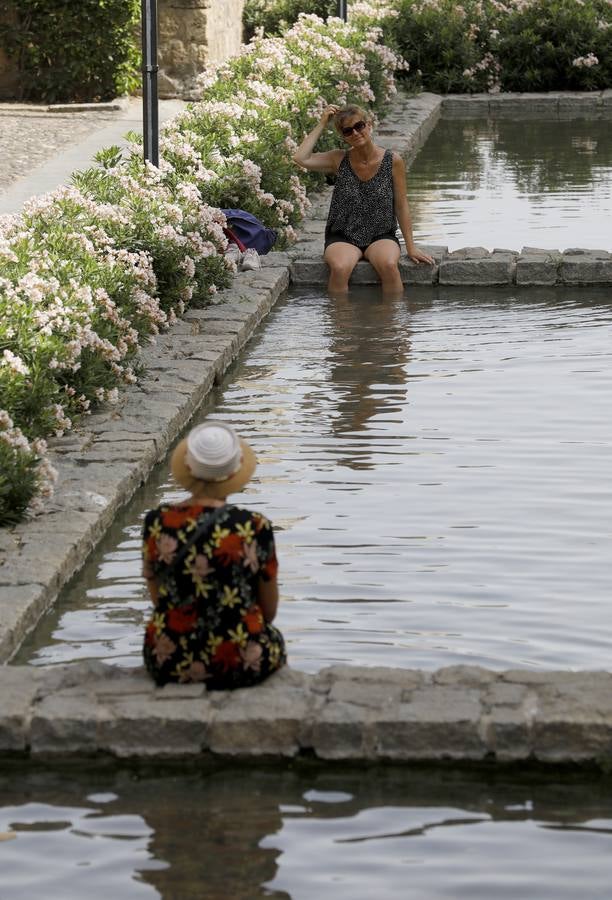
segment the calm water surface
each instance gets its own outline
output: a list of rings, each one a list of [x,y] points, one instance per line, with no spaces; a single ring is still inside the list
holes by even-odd
[[[173,770],[120,769],[4,770],[0,775],[0,832],[14,832],[13,840],[0,841],[0,900],[109,900],[257,900],[266,896],[280,900],[396,900],[403,897],[418,900],[608,900],[612,878],[612,784],[605,777],[594,780],[566,772],[513,776],[498,772],[481,773],[386,766],[363,769],[276,765],[271,769],[232,768],[192,771],[182,765]]]
[[[431,668],[457,663],[475,663],[493,667],[610,668],[612,659],[612,516],[612,308],[608,291],[543,289],[514,296],[510,290],[411,289],[408,300],[388,302],[373,290],[354,291],[348,301],[332,301],[317,294],[295,294],[280,304],[204,412],[235,424],[261,457],[257,475],[240,502],[266,512],[276,525],[283,601],[277,622],[287,637],[292,665],[311,672],[334,662]],[[182,497],[169,482],[166,463],[122,514],[83,573],[69,587],[17,660],[45,664],[95,657],[127,666],[139,664],[142,623],[149,606],[140,576],[140,532],[144,511],[164,498]]]
[[[610,223],[612,219],[612,122],[604,120],[574,119],[569,121],[537,119],[472,119],[442,118],[410,167],[408,185],[416,239],[424,243],[443,244],[453,250],[463,246],[486,246],[520,250],[525,246],[561,249],[576,247],[612,250]]]

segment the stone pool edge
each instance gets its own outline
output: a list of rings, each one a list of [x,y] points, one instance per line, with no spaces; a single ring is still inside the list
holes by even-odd
[[[595,766],[607,773],[612,762],[612,674],[607,672],[537,672],[521,670],[494,672],[475,666],[453,666],[430,672],[379,667],[333,666],[313,675],[286,668],[258,687],[230,692],[207,692],[203,684],[173,684],[157,689],[143,670],[126,670],[91,661],[61,667],[0,666],[0,757],[40,758],[104,755],[120,759],[146,760],[207,757],[290,758],[308,756],[323,760],[410,762],[470,762],[572,764]]]

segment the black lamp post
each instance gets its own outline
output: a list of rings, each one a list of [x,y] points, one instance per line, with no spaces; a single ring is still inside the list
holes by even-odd
[[[157,73],[159,68],[157,64],[157,0],[141,0],[142,40],[143,103],[144,160],[149,161],[155,166],[159,166],[159,133]]]
[[[338,17],[344,19],[342,20],[347,21],[347,0],[338,0],[337,5]]]

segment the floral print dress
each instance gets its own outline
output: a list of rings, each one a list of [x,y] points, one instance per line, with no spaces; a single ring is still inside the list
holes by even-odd
[[[273,625],[266,623],[257,600],[259,579],[270,580],[276,576],[278,566],[271,523],[260,514],[231,505],[222,506],[197,540],[192,541],[193,534],[212,510],[202,505],[168,505],[151,510],[146,516],[143,531],[143,575],[156,582],[158,598],[146,627],[143,652],[147,669],[159,685],[169,682],[205,682],[209,688],[221,689],[248,686],[261,681],[284,664],[286,659],[283,637]],[[182,561],[175,568],[172,561],[183,556]],[[180,550],[191,542],[187,554]]]

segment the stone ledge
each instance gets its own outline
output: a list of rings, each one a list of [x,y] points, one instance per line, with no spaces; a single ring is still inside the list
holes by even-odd
[[[143,670],[124,670],[93,661],[58,667],[0,667],[0,755],[19,754],[32,758],[106,754],[114,757],[142,759],[199,757],[207,753],[222,757],[296,757],[304,753],[328,760],[431,762],[448,760],[595,764],[606,767],[612,759],[612,672],[538,672],[515,670],[496,672],[473,666],[453,666],[434,671],[335,666],[310,675],[286,668],[257,687],[231,692],[207,692],[202,684],[172,685],[157,689]]]
[[[530,117],[534,118],[549,115],[564,119],[581,117],[585,115],[596,118],[609,118],[612,114],[612,89],[606,89],[601,91],[585,92],[563,91],[537,92],[523,92],[459,94],[444,95],[442,108],[445,115],[468,117],[484,115]]]
[[[524,248],[521,252],[502,249],[489,251],[484,248],[462,248],[449,253],[446,248],[419,244],[420,248],[436,258],[433,265],[416,264],[405,258],[399,262],[402,278],[405,285],[430,284],[474,286],[515,285],[522,287],[545,285],[612,285],[612,254],[602,250],[570,249],[564,251]],[[290,273],[292,283],[299,285],[326,284],[329,270],[320,253],[292,259]],[[380,279],[371,264],[362,259],[357,265],[351,278],[351,284],[378,284]]]

